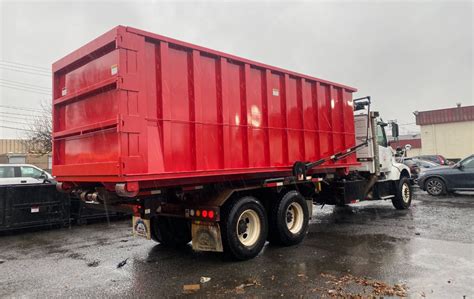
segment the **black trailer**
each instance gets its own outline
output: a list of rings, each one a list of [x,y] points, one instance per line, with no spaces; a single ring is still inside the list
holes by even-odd
[[[25,228],[68,224],[70,220],[70,201],[68,195],[57,192],[55,184],[51,183],[43,184],[19,185],[10,185],[0,186],[0,231]]]

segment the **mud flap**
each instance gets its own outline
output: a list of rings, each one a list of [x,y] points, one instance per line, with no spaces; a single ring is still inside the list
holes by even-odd
[[[306,202],[308,209],[308,213],[309,219],[312,219],[313,211],[313,201],[311,198],[310,200],[306,200]]]
[[[193,250],[198,251],[206,251],[223,252],[222,242],[220,228],[218,223],[197,221],[192,222],[192,246]]]
[[[132,220],[133,235],[136,236],[145,238],[149,240],[151,239],[150,220],[144,219],[138,216],[134,216],[133,215]]]

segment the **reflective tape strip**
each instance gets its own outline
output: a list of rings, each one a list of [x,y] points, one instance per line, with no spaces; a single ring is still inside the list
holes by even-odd
[[[263,186],[266,187],[273,187],[282,186],[285,184],[282,182],[270,182],[272,183],[267,183]]]

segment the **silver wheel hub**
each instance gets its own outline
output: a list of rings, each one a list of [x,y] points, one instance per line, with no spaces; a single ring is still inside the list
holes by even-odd
[[[440,194],[442,190],[443,187],[441,182],[437,180],[429,180],[427,184],[427,190],[432,194]]]

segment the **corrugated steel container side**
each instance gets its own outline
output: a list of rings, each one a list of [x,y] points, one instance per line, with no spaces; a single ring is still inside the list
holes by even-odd
[[[127,27],[119,26],[57,62],[53,66],[54,139],[53,174],[63,181],[98,181],[103,182],[155,180],[269,173],[288,171],[295,161],[314,161],[355,145],[352,99],[353,88],[276,68],[230,55]],[[356,163],[355,154],[345,159],[322,167],[347,167]]]

